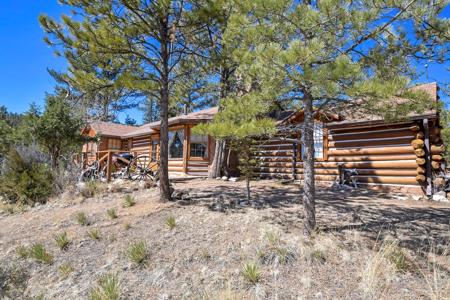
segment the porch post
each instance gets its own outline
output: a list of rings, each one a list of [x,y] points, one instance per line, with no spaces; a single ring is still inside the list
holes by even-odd
[[[190,132],[188,125],[184,125],[184,132],[183,151],[183,173],[186,174],[187,174],[188,162],[188,145],[189,139],[188,134],[189,136]]]
[[[107,182],[110,182],[111,180],[112,158],[112,152],[110,151],[108,151],[107,164],[107,171],[106,169],[107,175],[106,173],[107,177]]]

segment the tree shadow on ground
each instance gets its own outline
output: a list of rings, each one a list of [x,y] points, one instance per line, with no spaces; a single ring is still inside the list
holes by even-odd
[[[387,236],[391,236],[399,240],[401,246],[423,253],[427,253],[432,250],[439,254],[449,250],[450,240],[450,206],[411,200],[400,200],[399,194],[391,194],[361,189],[337,191],[331,188],[318,188],[316,194],[316,205],[317,223],[320,231],[338,234],[344,234],[351,230],[360,232],[362,236],[366,237],[375,242]],[[189,189],[189,193],[193,193],[193,199],[185,204],[206,205],[212,210],[230,213],[245,213],[249,207],[260,209],[272,209],[271,217],[266,217],[265,221],[281,226],[284,230],[289,232],[296,231],[301,232],[304,214],[301,202],[301,189],[295,185],[257,185],[252,188],[253,198],[251,202],[245,201],[244,190],[240,187],[227,184],[218,184],[211,187],[209,191],[199,193],[195,188]]]

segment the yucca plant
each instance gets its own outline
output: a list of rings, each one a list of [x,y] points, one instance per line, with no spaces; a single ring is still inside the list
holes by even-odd
[[[41,263],[49,264],[53,264],[53,259],[52,255],[48,253],[43,244],[39,243],[34,243],[30,248],[29,252],[29,256],[37,261]]]
[[[117,275],[113,274],[107,274],[100,277],[97,281],[97,286],[90,291],[88,299],[93,300],[116,300],[120,299],[120,283]]]
[[[169,215],[171,216],[168,216],[166,220],[166,225],[170,228],[168,229],[172,230],[176,227],[176,223],[175,219],[173,215]]]
[[[145,241],[136,241],[138,242],[133,242],[130,246],[128,250],[128,256],[131,261],[139,265],[143,263],[144,263],[148,256],[148,249],[146,244]]]
[[[241,273],[242,275],[249,283],[254,284],[255,284],[260,281],[261,277],[261,273],[257,264],[253,263],[245,263],[243,267]]]
[[[89,224],[88,218],[87,217],[85,213],[83,212],[79,212],[78,214],[77,212],[76,218],[77,222],[81,225],[84,226],[88,226]]]
[[[68,239],[66,231],[56,235],[54,237],[55,242],[60,249],[63,250],[67,250],[70,244],[70,240]]]
[[[136,203],[135,199],[130,195],[126,195],[123,202],[122,206],[125,207],[130,207],[135,205]]]
[[[101,235],[100,230],[95,228],[96,229],[94,229],[87,231],[89,237],[93,240],[99,240],[101,239]]]
[[[114,208],[109,209],[107,211],[107,215],[112,219],[116,219],[118,217],[117,212],[118,211]]]

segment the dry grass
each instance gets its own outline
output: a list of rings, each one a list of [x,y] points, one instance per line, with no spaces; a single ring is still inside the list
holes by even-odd
[[[107,274],[101,276],[97,281],[97,286],[92,289],[89,294],[89,300],[120,300],[120,283],[117,275],[113,274]]]
[[[56,235],[54,237],[55,242],[60,249],[64,251],[67,250],[70,244],[70,240],[68,239],[66,231]]]
[[[402,202],[392,200],[385,207],[371,198],[363,198],[357,194],[343,194],[341,203],[334,198],[324,199],[318,193],[318,223],[323,230],[307,241],[301,236],[302,206],[292,202],[256,209],[248,207],[230,209],[224,213],[210,210],[209,202],[213,197],[183,205],[172,202],[163,204],[158,201],[158,190],[128,192],[139,204],[121,209],[125,194],[98,195],[81,203],[51,202],[20,214],[0,215],[0,259],[16,259],[14,249],[18,245],[30,245],[30,239],[37,237],[53,251],[57,250],[52,238],[66,231],[71,241],[70,251],[54,257],[54,266],[43,266],[28,260],[20,260],[19,264],[30,268],[31,277],[25,295],[36,295],[43,291],[48,299],[72,298],[83,299],[92,286],[91,299],[114,299],[120,296],[132,299],[156,299],[160,298],[181,299],[383,299],[445,299],[449,297],[449,274],[443,267],[450,257],[442,255],[442,244],[434,261],[417,254],[422,249],[409,242],[419,238],[418,233],[426,232],[428,237],[444,237],[450,225],[435,219],[433,213],[445,216],[446,208],[421,208],[408,215],[410,207]],[[395,236],[399,242],[386,242],[376,246],[378,228],[352,227],[352,208],[349,202],[356,197],[364,202],[363,220],[375,227],[381,217],[390,215],[395,224],[383,228],[382,236]],[[183,183],[182,189],[194,188],[203,193],[207,184],[208,193],[223,193],[231,198],[237,193],[235,186],[226,182],[205,180]],[[265,181],[254,185],[260,196],[272,192],[278,198],[284,197],[277,186],[271,186]],[[97,226],[81,227],[73,220],[78,211],[85,211]],[[420,214],[424,210],[430,219],[411,222],[398,223],[399,217]],[[102,242],[87,241],[86,229],[101,228]],[[120,292],[117,276],[95,284],[95,280],[101,273],[120,274],[123,296]],[[105,212],[112,207],[119,208],[120,222],[111,222]],[[30,246],[19,247],[16,254],[28,258]],[[89,238],[100,238],[100,231],[94,229]],[[299,195],[298,188],[286,195]],[[146,246],[151,244],[151,257]],[[329,197],[341,197],[338,192]]]
[[[397,269],[396,264],[392,262],[392,257],[396,257],[396,253],[398,250],[398,242],[389,240],[382,243],[378,251],[371,257],[369,257],[365,268],[361,274],[361,287],[366,296],[377,299],[378,298],[384,298],[389,292],[392,283],[396,277]]]
[[[136,241],[138,242],[133,242],[130,246],[128,250],[128,258],[134,263],[138,265],[145,263],[145,261],[148,257],[149,252],[146,244],[145,241]]]
[[[47,264],[49,265],[53,263],[53,256],[49,253],[47,251],[42,243],[35,243],[33,244],[32,244],[29,250],[29,257],[32,258],[41,263]]]
[[[99,229],[95,228],[94,229],[88,230],[87,233],[89,237],[93,240],[100,240],[101,238],[101,233]]]
[[[252,262],[248,262],[243,265],[241,273],[244,279],[250,283],[251,284],[255,284],[261,280],[262,275],[259,267],[256,263]]]

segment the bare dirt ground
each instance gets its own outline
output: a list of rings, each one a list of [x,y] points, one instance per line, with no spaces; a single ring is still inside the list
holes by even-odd
[[[413,201],[406,196],[361,190],[351,191],[334,191],[328,188],[319,188],[317,192],[317,216],[319,231],[311,241],[302,237],[302,209],[299,186],[265,180],[252,183],[253,202],[244,201],[244,183],[197,179],[174,184],[175,190],[187,191],[191,198],[168,203],[158,202],[158,188],[110,192],[100,192],[92,198],[84,199],[74,191],[46,204],[13,214],[4,213],[0,215],[0,263],[19,265],[28,271],[29,279],[23,298],[43,295],[45,299],[86,299],[101,274],[116,274],[120,282],[120,294],[123,299],[391,299],[450,299],[450,204]],[[30,258],[19,258],[16,248],[41,241],[54,258],[51,265],[41,264]],[[141,265],[133,264],[127,256],[129,244],[141,240],[145,241],[149,251],[148,259]],[[243,265],[254,262],[261,276],[257,283],[250,283],[242,273]],[[55,245],[54,236],[65,231],[72,242],[64,252]],[[90,222],[89,227],[78,224],[75,215],[84,211]],[[131,207],[121,207],[126,194],[132,195],[138,203]],[[100,240],[93,240],[86,232],[96,227],[100,233]],[[66,276],[60,272],[60,266],[69,263],[74,270]],[[105,211],[111,208],[117,208],[118,219],[110,219]],[[176,227],[171,231],[166,223],[168,216],[174,216]],[[384,251],[388,242],[398,246],[393,253]],[[404,255],[399,269],[399,251]]]

